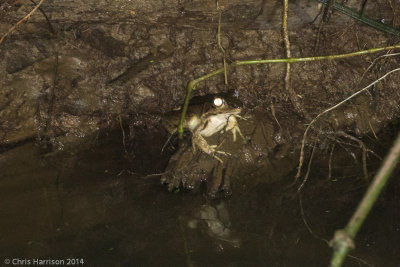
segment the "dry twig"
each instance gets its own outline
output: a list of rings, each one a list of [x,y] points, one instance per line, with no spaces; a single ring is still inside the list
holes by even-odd
[[[217,40],[218,45],[223,55],[223,60],[224,74],[225,82],[226,86],[228,84],[227,71],[226,58],[226,54],[224,48],[222,47],[221,40],[221,36],[220,38],[221,32],[221,25],[222,7],[221,9],[217,0],[217,8],[219,15],[218,25]]]
[[[328,168],[328,180],[331,180],[332,176],[332,164],[333,152],[335,148],[335,144],[333,144],[332,147],[330,154]]]
[[[316,148],[317,140],[314,144],[313,148],[308,165],[306,174],[304,179],[301,185],[299,186],[297,191],[300,192],[301,190],[304,186],[308,179],[311,168],[311,166],[314,155]]]
[[[367,149],[364,143],[359,139],[342,131],[338,131],[337,134],[339,135],[347,138],[354,141],[354,142],[358,143],[362,150],[362,157],[363,169],[364,177],[367,182],[369,181],[368,174],[366,159]]]
[[[390,53],[392,54],[388,54],[382,55],[374,59],[373,61],[365,71],[361,77],[359,83],[362,81],[367,72],[371,70],[374,65],[375,65],[378,60],[388,57],[396,56],[400,55],[400,53]],[[388,53],[391,51],[386,52]]]
[[[119,115],[118,118],[119,118],[119,122],[122,134],[122,142],[124,149],[125,154],[128,154],[128,152],[126,148],[126,144],[125,139],[126,141],[125,132],[123,126],[121,115]]]
[[[289,98],[295,109],[297,113],[306,117],[307,118],[306,114],[300,103],[299,103],[297,94],[291,86],[291,82],[290,77],[291,66],[289,62],[286,63],[285,84],[285,89],[288,94]],[[289,36],[288,31],[288,0],[284,0],[283,3],[282,27],[282,31],[284,42],[285,48],[286,58],[291,58],[291,53]]]
[[[0,45],[6,37],[13,31],[14,31],[16,27],[24,21],[28,19],[40,6],[43,2],[45,0],[40,0],[40,2],[33,8],[31,12],[30,12],[20,20],[8,30],[8,32],[3,35],[0,40]]]

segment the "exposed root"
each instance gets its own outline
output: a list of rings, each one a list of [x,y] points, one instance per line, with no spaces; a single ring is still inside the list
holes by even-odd
[[[286,52],[286,57],[289,58],[291,57],[290,43],[289,38],[287,25],[288,15],[288,0],[284,0],[282,23],[282,28],[284,41]]]
[[[318,18],[321,13],[322,15],[322,17],[319,23],[318,28],[314,50],[314,52],[318,52],[320,39],[320,36],[324,23],[329,21],[330,17],[332,13],[333,7],[333,2],[334,1],[330,0],[325,3],[323,3],[320,9],[318,14],[313,21],[313,22]]]
[[[332,176],[332,164],[333,152],[335,148],[335,144],[333,144],[332,147],[330,154],[328,168],[328,180],[331,180]]]
[[[33,8],[31,12],[30,12],[20,20],[8,30],[8,32],[3,35],[0,40],[0,45],[6,37],[13,31],[17,28],[16,27],[24,21],[28,19],[40,6],[43,2],[45,0],[40,0],[40,2]]]
[[[379,56],[380,57],[375,58],[368,68],[367,68],[363,74],[360,79],[360,83],[362,81],[367,72],[371,70],[374,65],[375,67],[375,63],[376,64],[378,60],[389,57],[395,56],[399,56],[400,54],[400,53],[390,53],[392,54],[387,54]],[[386,52],[388,53],[391,51]]]
[[[394,28],[397,28],[397,18],[396,9],[397,9],[396,5],[396,1],[394,0],[388,0],[389,4],[390,5],[393,12],[393,19],[392,24]]]
[[[325,4],[324,2],[323,9],[322,21],[327,22],[329,21],[331,16],[333,12],[333,10],[334,0],[327,0]]]
[[[371,124],[370,120],[368,121],[369,125],[369,126],[376,140],[378,140],[378,138]]]
[[[327,244],[329,244],[329,241],[315,234],[309,225],[306,219],[303,207],[301,191],[305,184],[308,179],[309,174],[310,172],[312,161],[314,155],[317,142],[315,142],[309,162],[308,167],[307,173],[302,183],[298,188],[297,191],[299,195],[299,201],[301,216],[304,224],[311,235],[317,239],[324,241]]]
[[[125,154],[128,154],[128,152],[126,148],[126,144],[125,140],[126,140],[125,132],[123,126],[121,115],[119,115],[118,118],[119,118],[119,122],[122,134],[122,142],[124,149]]]
[[[323,25],[323,23],[324,23],[322,19],[321,19],[319,23],[318,28],[315,44],[314,51],[314,53],[318,53],[320,40],[320,36]]]
[[[300,210],[303,222],[310,234],[315,238],[319,240],[323,241],[328,245],[329,245],[329,241],[328,240],[321,237],[314,233],[310,226],[309,225],[306,219],[303,207],[302,199],[302,195],[300,193],[299,198],[299,200]]]
[[[299,115],[303,116],[307,119],[309,119],[309,116],[303,108],[301,104],[298,99],[298,96],[294,90],[291,86],[291,80],[290,75],[291,71],[291,67],[290,63],[286,63],[286,70],[284,84],[285,82],[285,89],[289,96],[290,100],[296,111]],[[291,58],[291,53],[289,36],[288,31],[288,0],[284,0],[283,3],[282,29],[282,32],[284,41],[286,56],[286,58]]]
[[[351,255],[346,255],[350,258],[351,258],[360,263],[370,267],[374,267],[375,266],[371,264],[362,259]]]
[[[314,144],[310,158],[308,165],[306,174],[304,179],[301,185],[299,186],[297,191],[300,193],[301,190],[304,186],[308,179],[311,167],[312,162],[314,155],[317,142],[317,140]]]
[[[278,125],[281,130],[282,128],[276,116],[275,108],[273,103],[271,100],[271,113],[274,119]]]
[[[221,23],[222,9],[219,5],[218,1],[215,3],[217,4],[217,8],[219,15],[218,25],[217,40],[218,45],[223,55],[223,59],[224,75],[225,84],[227,85],[228,83],[227,72],[226,55],[224,48],[222,47],[220,34],[221,30]]]
[[[363,167],[364,179],[368,182],[369,182],[367,166],[366,159],[367,149],[364,143],[359,139],[342,131],[338,131],[336,134],[347,138],[357,143],[358,143],[362,150],[362,159]]]
[[[299,164],[297,168],[297,173],[295,177],[295,180],[299,178],[301,174],[301,170],[304,160],[304,147],[308,132],[313,125],[320,117],[329,112],[337,108],[356,96],[367,90],[371,87],[379,82],[391,74],[395,72],[400,71],[400,68],[396,68],[388,72],[387,73],[365,87],[361,89],[337,104],[327,109],[320,113],[310,122],[305,131],[303,136],[300,154],[299,160]]]
[[[40,8],[38,8],[39,10],[45,18],[48,24],[50,32],[53,34],[55,33],[55,31],[48,17],[42,8],[38,7]],[[35,6],[37,5],[35,1],[34,0],[30,0]]]

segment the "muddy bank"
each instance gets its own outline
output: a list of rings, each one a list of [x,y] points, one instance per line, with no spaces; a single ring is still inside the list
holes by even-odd
[[[188,81],[222,67],[222,54],[216,42],[218,12],[214,3],[200,1],[153,1],[145,4],[140,1],[86,2],[67,1],[59,2],[45,1],[38,12],[2,43],[0,49],[0,70],[5,74],[1,80],[1,144],[11,144],[34,136],[47,150],[60,149],[64,145],[101,129],[118,125],[118,115],[127,120],[136,116],[146,117],[150,114],[162,114],[182,105]],[[381,54],[341,60],[292,64],[292,86],[298,96],[298,100],[311,117],[335,104],[398,65],[398,57],[380,58],[364,76],[362,75],[376,58]],[[361,49],[391,45],[397,41],[394,37],[357,22],[336,11],[320,30],[318,23],[310,24],[319,11],[317,1],[299,1],[290,5],[289,28],[293,56],[298,57],[352,52]],[[276,1],[222,1],[221,43],[225,50],[228,63],[236,60],[284,57],[280,27],[281,5]],[[298,120],[283,85],[284,64],[271,64],[256,66],[244,66],[229,71],[229,86],[224,86],[222,75],[206,81],[198,86],[195,94],[216,93],[236,89],[247,109],[259,108],[270,109],[273,102],[278,120]],[[363,135],[377,132],[389,122],[398,118],[398,75],[393,75],[362,96],[332,115],[333,127],[351,130]],[[7,1],[2,4],[0,26],[2,33],[32,8],[32,3]],[[384,1],[367,4],[364,10],[366,14],[396,25],[394,14],[399,13]],[[347,2],[348,7],[358,9],[357,3]],[[315,51],[317,36],[319,45]]]
[[[291,86],[304,114],[295,109],[284,86],[285,64],[243,66],[228,70],[228,86],[221,75],[205,80],[197,86],[194,96],[232,92],[242,104],[237,122],[244,136],[235,142],[225,122],[223,129],[205,138],[207,143],[226,153],[221,155],[222,165],[211,155],[192,153],[193,132],[187,135],[187,151],[169,147],[160,153],[170,134],[162,127],[165,114],[182,106],[187,82],[222,67],[223,57],[217,43],[218,12],[213,1],[45,1],[39,10],[0,44],[0,128],[0,157],[1,225],[0,254],[3,258],[18,257],[81,257],[91,265],[190,265],[262,265],[268,262],[285,265],[323,266],[329,261],[331,249],[313,234],[329,241],[334,230],[343,227],[380,163],[398,129],[400,102],[400,72],[393,74],[350,101],[319,119],[310,131],[305,143],[305,160],[302,179],[314,148],[314,158],[303,194],[303,215],[296,190],[301,180],[294,182],[302,136],[311,119],[400,65],[398,55],[383,56],[386,52],[339,60],[296,63],[291,66]],[[304,0],[289,4],[289,33],[293,57],[329,55],[397,44],[398,38],[335,12],[322,25],[319,19],[311,23],[320,10],[317,1]],[[283,58],[285,54],[281,33],[281,1],[238,1],[221,1],[221,43],[228,63],[248,59]],[[356,256],[377,266],[390,266],[397,263],[399,217],[394,211],[398,210],[398,183],[394,179],[357,241]],[[4,33],[35,5],[28,1],[3,1],[0,5],[0,34]],[[400,6],[383,1],[368,1],[364,14],[397,28]],[[159,182],[166,171],[171,175],[164,179],[174,193]],[[358,1],[346,1],[346,6],[360,10]],[[207,115],[216,115],[202,112],[200,125],[205,128]],[[349,266],[358,266],[358,261],[348,261]],[[308,222],[313,233],[309,232],[304,221]],[[180,163],[171,166],[171,158]]]

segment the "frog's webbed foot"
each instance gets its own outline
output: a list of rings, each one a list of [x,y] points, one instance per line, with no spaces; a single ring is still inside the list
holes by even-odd
[[[202,174],[196,166],[196,162],[198,162],[199,154],[201,153],[192,153],[190,146],[181,146],[176,152],[170,159],[167,167],[164,173],[161,178],[161,184],[168,184],[168,190],[173,191],[178,190],[181,186],[185,189],[193,189],[198,186],[202,179]]]
[[[182,146],[171,157],[164,173],[161,178],[161,183],[167,185],[169,191],[175,193],[182,189],[186,190],[190,190],[195,192],[202,189],[201,184],[206,181],[206,193],[208,197],[213,198],[217,197],[222,191],[225,196],[231,195],[230,180],[234,169],[237,165],[234,158],[228,158],[222,163],[218,156],[213,155],[213,158],[198,150],[195,154],[189,146]]]

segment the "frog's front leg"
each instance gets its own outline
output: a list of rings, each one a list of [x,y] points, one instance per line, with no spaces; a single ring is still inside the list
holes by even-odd
[[[209,145],[208,143],[200,133],[199,131],[195,131],[193,134],[192,141],[193,152],[197,151],[196,150],[196,146],[200,148],[203,152],[213,157],[222,163],[224,162],[219,158],[219,157],[214,154],[217,153],[224,155],[228,155],[230,154],[223,151],[219,151],[215,149],[218,146],[216,145]]]
[[[232,116],[229,116],[226,128],[225,127],[225,132],[232,131],[233,137],[233,141],[236,142],[236,132],[238,132],[241,137],[245,140],[245,138],[241,132],[236,119],[235,115],[230,115]]]

